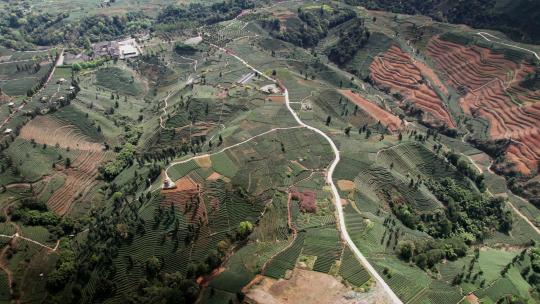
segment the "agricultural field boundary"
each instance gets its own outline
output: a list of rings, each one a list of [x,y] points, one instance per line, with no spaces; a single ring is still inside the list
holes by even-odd
[[[47,79],[45,83],[38,92],[37,92],[33,95],[36,95],[46,88],[51,80],[55,72],[57,67],[63,64],[64,56],[64,49],[62,48],[58,57],[50,73],[49,74]],[[20,111],[22,111],[27,102],[23,101],[21,105],[12,113],[0,124],[0,128],[2,128]]]
[[[243,141],[224,148],[216,152],[208,154],[204,154],[192,157],[184,160],[171,163],[165,170],[165,174],[167,174],[167,171],[172,167],[176,165],[179,165],[184,164],[193,160],[195,160],[208,157],[214,155],[222,153],[226,151],[244,144],[257,138],[268,134],[274,132],[281,130],[300,129],[305,128],[305,126],[294,126],[292,127],[285,127],[273,128],[267,131],[249,138]]]
[[[59,239],[57,242],[54,248],[51,247],[36,241],[25,237],[20,235],[18,234],[20,233],[16,233],[12,235],[8,235],[0,234],[0,237],[12,239],[19,238],[35,244],[44,248],[45,248],[52,251],[50,252],[54,252],[58,249],[59,243]]]

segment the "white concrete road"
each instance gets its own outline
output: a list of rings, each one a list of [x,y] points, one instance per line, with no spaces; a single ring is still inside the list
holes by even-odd
[[[526,51],[531,53],[539,60],[540,60],[540,56],[535,52],[529,49],[524,48],[516,45],[505,43],[500,41],[502,39],[486,32],[478,32],[477,34],[479,35],[486,40],[490,42],[491,42],[507,46]],[[491,37],[493,39],[491,39],[487,37]],[[499,41],[495,41],[495,40],[499,40]]]
[[[332,178],[335,169],[340,160],[340,153],[337,147],[331,138],[319,129],[306,124],[302,121],[293,109],[291,108],[288,90],[283,86],[285,90],[284,94],[286,102],[286,106],[298,124],[317,133],[325,138],[332,148],[335,155],[334,161],[331,164],[327,171],[326,180],[331,187],[334,200],[334,204],[337,211],[342,238],[346,241],[349,246],[366,269],[377,282],[386,292],[388,299],[391,303],[403,303],[360,251],[352,240],[346,228],[343,210],[341,203],[341,198]],[[278,82],[253,67],[243,59],[221,47],[215,45],[211,45],[232,56],[244,64],[244,65],[260,75],[275,83]]]

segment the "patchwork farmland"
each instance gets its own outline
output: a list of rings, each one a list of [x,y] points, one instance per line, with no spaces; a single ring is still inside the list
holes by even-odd
[[[432,57],[456,90],[463,92],[463,96],[460,100],[460,104],[466,114],[485,119],[489,122],[489,137],[495,140],[504,139],[511,139],[511,143],[507,148],[506,155],[509,161],[513,166],[512,170],[529,176],[532,172],[531,168],[536,168],[540,155],[537,148],[538,129],[536,124],[539,118],[539,106],[537,102],[540,97],[537,92],[523,87],[522,83],[525,77],[535,69],[529,63],[521,58],[513,58],[504,53],[500,53],[484,48],[476,46],[465,46],[436,37],[430,41],[428,48],[428,54]]]
[[[533,303],[540,300],[538,181],[540,100],[538,74],[537,46],[507,40],[500,32],[434,21],[430,16],[404,14],[380,9],[359,1],[184,1],[162,5],[161,1],[104,1],[39,3],[33,1],[0,5],[9,20],[0,24],[0,191],[0,301],[18,303],[310,303]],[[395,10],[406,4],[393,2]]]
[[[413,106],[423,111],[425,116],[425,121],[435,124],[443,124],[450,128],[454,128],[455,124],[452,118],[448,112],[442,98],[429,86],[429,82],[424,83],[427,75],[423,75],[421,71],[413,62],[410,56],[403,52],[398,46],[393,46],[386,52],[378,56],[373,62],[371,66],[371,76],[376,84],[388,88],[392,91],[400,93],[403,97],[403,102],[409,101]]]

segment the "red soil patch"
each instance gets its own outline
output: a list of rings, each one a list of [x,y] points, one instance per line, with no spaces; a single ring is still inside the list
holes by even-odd
[[[474,304],[478,304],[479,302],[479,300],[477,296],[471,293],[472,294],[467,295],[466,298],[469,303]]]
[[[383,109],[367,100],[363,97],[355,93],[350,90],[338,90],[342,95],[357,105],[361,108],[377,121],[379,121],[391,131],[393,132],[398,130],[401,126],[401,119],[398,117],[384,110]]]
[[[316,193],[313,191],[307,191],[301,192],[296,190],[291,192],[291,198],[298,201],[299,205],[300,211],[307,213],[316,213],[317,209],[316,198]]]
[[[420,70],[422,74],[429,78],[432,82],[432,84],[436,86],[444,95],[448,96],[450,94],[449,93],[446,87],[439,78],[437,74],[429,67],[423,62],[418,60],[417,59],[414,63],[416,67]]]
[[[413,62],[410,56],[398,47],[394,45],[386,53],[377,56],[370,67],[371,77],[378,86],[389,88],[393,92],[398,92],[404,97],[404,101],[411,102],[414,107],[423,111],[424,115],[422,120],[433,125],[446,125],[454,129],[455,125],[443,102],[433,89],[427,85],[421,71]]]
[[[221,177],[222,179],[222,175],[216,172],[213,173],[209,176],[208,176],[207,180],[210,181],[215,181],[220,179]]]
[[[101,164],[113,158],[113,154],[111,153],[86,151],[87,152],[81,152],[73,162],[71,168],[67,168],[62,172],[67,175],[64,184],[54,192],[47,202],[48,207],[57,214],[64,215],[71,210],[75,201],[80,198],[84,199],[87,194],[98,185],[99,181],[95,180],[98,174],[98,169]]]
[[[196,279],[197,283],[202,286],[208,286],[209,283],[219,275],[226,270],[224,267],[220,267],[216,269],[215,269],[209,274],[205,276],[201,276]]]
[[[514,169],[524,174],[528,175],[532,173],[538,166],[540,159],[540,130],[535,131],[537,132],[527,134],[519,138],[519,140],[514,140],[511,145],[507,148],[506,155],[509,160],[515,166]]]
[[[208,220],[205,203],[202,197],[202,192],[199,186],[190,178],[186,176],[180,179],[175,183],[177,187],[175,189],[163,190],[160,192],[166,197],[161,203],[163,207],[168,207],[172,205],[178,206],[182,208],[182,212],[184,213],[187,220],[193,223],[197,223],[200,220],[207,224]]]
[[[267,98],[270,101],[280,103],[285,103],[285,96],[281,95],[272,95]]]
[[[432,57],[439,68],[446,76],[455,89],[464,88],[470,90],[476,90],[495,78],[505,80],[509,70],[517,70],[519,65],[511,61],[504,58],[503,54],[496,54],[487,49],[476,46],[465,46],[443,40],[435,36],[428,44],[428,55]]]
[[[513,170],[529,176],[538,166],[540,158],[540,130],[538,126],[540,122],[540,91],[530,91],[520,86],[521,81],[535,69],[527,63],[523,62],[518,63],[504,58],[504,55],[495,53],[490,50],[476,46],[465,46],[446,41],[436,37],[429,42],[428,53],[447,76],[453,87],[463,94],[460,104],[464,112],[475,117],[481,117],[488,121],[490,126],[489,135],[491,139],[511,139],[512,143],[507,149],[506,157],[514,165]],[[523,104],[516,104],[518,100]]]
[[[160,191],[165,194],[167,193],[186,192],[194,191],[197,192],[198,190],[198,186],[192,179],[187,176],[185,176],[175,182],[176,187],[172,189],[164,189]]]

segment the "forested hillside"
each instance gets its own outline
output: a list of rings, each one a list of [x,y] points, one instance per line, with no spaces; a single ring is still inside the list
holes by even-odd
[[[476,0],[462,1],[440,0],[415,0],[405,1],[383,0],[345,0],[346,4],[364,6],[369,9],[390,11],[398,13],[428,15],[439,21],[443,21],[453,23],[461,23],[469,25],[476,28],[485,28],[498,30],[503,32],[515,40],[519,40],[525,42],[536,43],[540,42],[540,1],[522,0],[511,1],[503,0]]]

